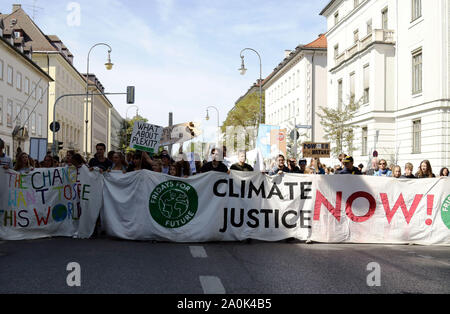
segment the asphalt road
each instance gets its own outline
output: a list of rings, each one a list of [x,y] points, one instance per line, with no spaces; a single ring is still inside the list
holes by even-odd
[[[158,294],[307,294],[313,293],[362,294],[384,293],[391,294],[426,294],[450,293],[450,247],[435,247],[395,245],[307,244],[298,242],[290,243],[283,242],[269,243],[254,241],[250,243],[228,243],[182,244],[122,241],[108,238],[85,240],[62,238],[52,238],[39,240],[14,242],[0,241],[0,294],[17,293],[45,293]],[[80,267],[79,277],[74,277],[74,268],[67,269],[67,264],[76,262]],[[67,283],[67,277],[80,279],[81,286],[70,287]]]

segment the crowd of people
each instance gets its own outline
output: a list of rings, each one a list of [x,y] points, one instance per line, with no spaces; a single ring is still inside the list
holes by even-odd
[[[174,160],[166,150],[152,157],[148,153],[139,151],[125,154],[112,151],[106,154],[106,145],[102,143],[96,144],[96,153],[93,158],[87,161],[79,154],[74,151],[68,151],[65,158],[60,160],[58,156],[52,156],[49,152],[42,161],[35,160],[26,153],[19,151],[16,156],[15,165],[10,157],[6,156],[4,152],[4,143],[0,138],[0,165],[6,169],[12,169],[21,173],[26,173],[38,168],[50,168],[70,166],[80,167],[84,164],[92,171],[96,169],[101,172],[119,171],[125,173],[146,169],[152,171],[167,174],[173,176],[186,178],[190,176],[211,171],[230,173],[230,170],[237,171],[254,171],[253,167],[246,163],[246,151],[238,151],[238,162],[233,164],[226,158],[226,147],[212,149],[209,160],[195,161],[193,167],[181,150]],[[410,179],[415,178],[435,178],[430,162],[427,160],[423,160],[415,173],[412,163],[407,163],[402,167],[398,165],[390,164],[384,159],[373,158],[370,165],[366,167],[361,164],[355,167],[353,158],[343,153],[338,156],[340,164],[333,167],[329,167],[322,163],[319,158],[311,158],[309,163],[303,158],[298,161],[294,158],[289,158],[286,163],[285,157],[280,154],[271,166],[270,170],[264,172],[269,175],[276,175],[282,173],[315,174],[322,175],[333,175],[344,174],[378,176]],[[440,170],[439,177],[449,177],[449,169],[445,167]]]

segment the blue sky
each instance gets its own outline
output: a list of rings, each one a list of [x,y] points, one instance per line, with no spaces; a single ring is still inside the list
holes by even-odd
[[[99,42],[106,42],[113,47],[112,61],[115,65],[112,71],[103,70],[107,54],[106,48],[98,47],[91,53],[90,72],[95,72],[108,92],[123,92],[128,85],[136,85],[136,105],[140,108],[139,112],[151,122],[163,126],[167,126],[169,110],[174,113],[174,123],[197,121],[206,125],[217,122],[215,115],[208,123],[204,120],[207,106],[216,106],[220,112],[220,122],[224,121],[229,110],[233,108],[235,102],[259,77],[259,59],[252,51],[244,53],[248,72],[244,77],[239,74],[240,60],[239,54],[242,49],[248,47],[258,51],[262,59],[264,79],[283,60],[285,49],[294,49],[297,45],[309,43],[317,38],[318,34],[326,32],[326,20],[318,14],[330,0],[114,0],[88,0],[73,1],[35,0],[36,6],[43,8],[37,11],[35,21],[45,33],[57,35],[75,56],[74,64],[80,72],[85,73],[87,54],[91,46]],[[1,13],[10,13],[13,3],[20,3],[31,17],[33,0],[19,1],[1,1],[0,8]],[[80,9],[80,25],[70,25],[66,18],[75,11],[67,9],[71,2],[78,4]],[[109,97],[117,110],[125,117],[128,107],[123,96]],[[133,109],[128,111],[129,117],[135,113]]]

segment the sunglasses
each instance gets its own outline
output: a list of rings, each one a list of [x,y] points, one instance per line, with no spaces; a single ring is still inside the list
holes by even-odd
[[[378,165],[387,165],[387,163],[381,163]]]

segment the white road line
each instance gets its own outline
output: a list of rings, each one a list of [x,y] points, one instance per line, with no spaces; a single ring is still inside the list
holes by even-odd
[[[200,276],[199,278],[204,294],[226,294],[225,289],[221,281],[218,277],[212,276]]]
[[[203,246],[190,246],[189,248],[192,256],[195,258],[206,258],[208,257],[206,252]]]

